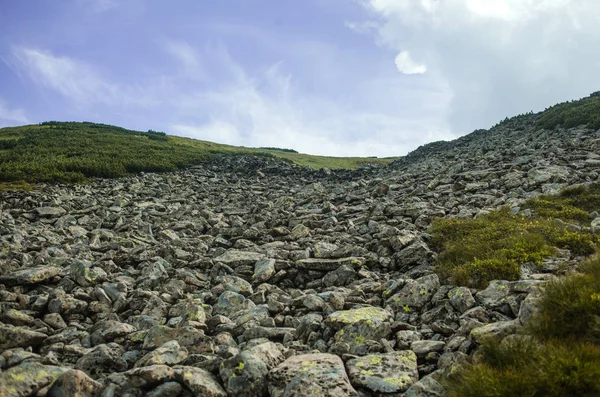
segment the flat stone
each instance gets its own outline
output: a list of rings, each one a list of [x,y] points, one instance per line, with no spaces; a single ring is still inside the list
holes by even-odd
[[[16,270],[7,274],[0,276],[0,284],[4,284],[12,286],[15,285],[29,285],[43,283],[61,274],[61,269],[53,266],[36,266],[38,267],[27,268]]]
[[[45,334],[22,327],[15,327],[0,325],[0,348],[5,349],[9,349],[17,347],[25,347],[36,346],[42,343],[47,337]]]
[[[405,391],[419,379],[417,364],[417,357],[415,353],[411,351],[400,351],[396,352],[383,354],[373,354],[350,360],[346,364],[350,380],[353,386],[364,388],[376,393],[400,393]]]
[[[241,251],[229,250],[213,260],[220,262],[234,268],[239,267],[237,266],[254,265],[258,261],[266,257],[264,255],[259,253],[253,252]]]
[[[317,354],[307,354],[294,356],[289,358],[277,367],[270,371],[268,388],[270,397],[311,397],[316,396],[327,397],[354,397],[358,395],[348,379],[342,360],[336,355],[321,353]]]
[[[33,362],[24,362],[19,365],[0,372],[0,396],[13,397],[27,397],[32,395],[41,389],[51,384],[63,373],[69,369],[65,368],[45,365]]]
[[[346,257],[348,258],[330,259],[315,258],[301,259],[295,262],[298,269],[313,270],[328,272],[334,270],[343,265],[347,265],[356,268],[360,268],[366,262],[365,258],[359,257]]]
[[[394,318],[391,313],[379,307],[363,307],[363,308],[339,311],[334,312],[327,317],[326,323],[335,329],[340,329],[347,325],[355,323],[364,320],[369,320],[379,324],[390,321]]]

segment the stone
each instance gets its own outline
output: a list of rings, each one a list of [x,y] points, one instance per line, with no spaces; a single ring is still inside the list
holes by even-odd
[[[391,306],[395,312],[411,312],[414,310],[419,310],[429,302],[434,294],[440,286],[439,280],[437,275],[434,274],[426,276],[413,280],[406,280],[406,283],[402,289],[387,300],[386,303]]]
[[[22,327],[17,327],[0,325],[0,349],[9,349],[17,347],[28,347],[32,346],[34,347],[42,343],[47,337],[45,334]]]
[[[443,397],[447,395],[442,385],[430,376],[426,376],[421,379],[409,388],[406,393],[406,397]]]
[[[62,374],[69,369],[54,366],[44,365],[39,363],[31,362],[24,362],[19,365],[0,372],[0,395],[8,397],[27,397],[33,395],[43,388],[51,384]]]
[[[353,386],[357,388],[364,388],[376,393],[386,394],[393,393],[401,393],[405,391],[419,379],[417,364],[417,357],[413,351],[397,351],[396,352],[384,354],[372,354],[349,360],[346,364],[349,378]]]
[[[470,334],[471,336],[476,342],[481,343],[486,339],[492,337],[497,339],[501,339],[508,335],[515,333],[520,326],[519,320],[511,320],[509,321],[501,321],[484,325],[473,329]]]
[[[311,396],[330,397],[355,397],[359,396],[348,379],[342,360],[338,356],[322,353],[317,354],[306,354],[290,357],[274,369],[270,371],[268,389],[270,397],[307,397]]]
[[[363,307],[363,308],[340,311],[333,312],[326,318],[326,324],[337,330],[342,328],[347,325],[356,323],[363,320],[373,322],[374,326],[378,326],[385,322],[390,322],[393,318],[392,314],[382,308],[376,307]]]
[[[227,397],[227,393],[218,382],[214,375],[209,372],[199,368],[184,366],[175,366],[173,368],[175,376],[175,380],[182,384],[196,396],[211,397]]]
[[[442,341],[424,340],[419,340],[411,343],[411,350],[419,357],[424,357],[428,354],[432,352],[441,352],[446,343]]]
[[[476,305],[476,302],[472,295],[470,290],[465,287],[456,287],[448,292],[448,297],[452,306],[461,313],[463,313]]]
[[[76,368],[81,370],[93,377],[99,376],[101,374],[117,371],[118,372],[125,371],[127,368],[127,363],[122,359],[123,351],[122,347],[114,343],[109,344],[102,344],[97,346],[92,350],[81,357],[76,364]]]
[[[170,365],[178,364],[184,361],[188,355],[187,349],[180,346],[177,340],[172,340],[165,343],[141,358],[135,363],[134,368],[144,367],[146,366],[163,364]]]
[[[219,373],[225,387],[226,392],[230,396],[268,396],[267,381],[267,376],[269,372],[267,364],[249,352],[244,351],[222,363],[219,369]]]
[[[218,262],[223,263],[233,268],[240,266],[249,265],[254,265],[258,261],[265,258],[263,254],[252,252],[242,251],[228,250],[222,255],[221,255],[213,260]]]
[[[93,396],[103,388],[102,383],[93,380],[83,372],[78,370],[70,370],[61,374],[52,385],[48,391],[45,397],[84,397]]]
[[[35,267],[20,269],[0,276],[0,284],[13,285],[29,285],[43,283],[61,274],[61,269],[53,266],[39,266]]]
[[[276,261],[274,259],[266,258],[257,261],[254,266],[253,282],[254,281],[259,283],[263,283],[269,280],[274,275],[276,271],[275,266]]]
[[[64,208],[60,207],[38,207],[40,208],[36,208],[36,210],[37,214],[41,217],[56,218],[60,217],[66,214],[67,212]]]

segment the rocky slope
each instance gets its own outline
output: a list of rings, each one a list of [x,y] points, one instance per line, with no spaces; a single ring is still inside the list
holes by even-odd
[[[600,164],[600,133],[584,128],[537,130],[533,115],[450,142],[427,145],[388,167],[346,171],[314,171],[275,161],[248,157],[218,157],[184,172],[142,175],[72,186],[48,185],[31,192],[0,192],[0,395],[7,396],[402,396],[442,396],[444,391],[436,379],[472,353],[483,336],[513,334],[532,314],[537,286],[552,275],[534,273],[519,281],[493,281],[484,291],[444,284],[431,269],[436,257],[427,245],[430,220],[444,216],[470,217],[506,204],[516,214],[526,198],[576,184],[597,181]]]

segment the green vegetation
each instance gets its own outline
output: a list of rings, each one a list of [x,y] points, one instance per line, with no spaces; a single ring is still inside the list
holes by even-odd
[[[485,287],[492,279],[517,280],[520,275],[520,265],[530,261],[540,266],[544,258],[551,256],[557,248],[566,249],[577,255],[590,255],[594,252],[600,240],[599,236],[587,230],[574,226],[570,222],[578,222],[583,225],[588,225],[591,220],[589,212],[600,209],[600,184],[564,190],[561,194],[554,196],[543,195],[528,201],[525,206],[535,210],[535,216],[527,217],[511,215],[507,208],[471,219],[436,219],[431,226],[432,239],[430,244],[439,254],[436,269],[441,276],[455,284],[479,287]]]
[[[292,149],[283,148],[269,147],[261,147],[258,149],[266,150],[270,150],[287,152],[294,153],[298,153],[296,150]]]
[[[547,284],[542,292],[537,312],[525,329],[526,335],[507,338],[503,341],[486,340],[472,363],[462,366],[445,380],[450,397],[476,397],[543,396],[552,397],[599,396],[600,390],[600,256],[596,257],[581,266],[581,274],[573,274]]]
[[[548,129],[553,129],[558,126],[565,128],[575,127],[581,125],[585,125],[589,128],[594,129],[600,129],[600,96],[597,91],[588,97],[575,101],[566,102],[550,107],[543,112],[537,122],[538,126]]]
[[[354,169],[365,163],[388,164],[392,159],[341,158],[299,154],[292,150],[271,148],[259,149],[238,147],[167,135],[163,132],[150,130],[146,132],[133,131],[118,127],[96,123],[56,122],[52,121],[34,125],[0,129],[0,182],[23,181],[32,183],[39,182],[81,182],[91,177],[120,177],[129,173],[174,171],[194,165],[216,154],[241,155],[241,154],[274,157],[315,168],[343,168]]]

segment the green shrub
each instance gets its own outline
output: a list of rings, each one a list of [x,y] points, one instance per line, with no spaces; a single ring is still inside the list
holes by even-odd
[[[600,257],[596,257],[581,266],[582,274],[576,274],[553,281],[547,284],[539,303],[539,310],[528,326],[531,333],[541,340],[550,339],[572,339],[576,341],[586,341],[600,345]]]
[[[541,344],[530,338],[517,338],[501,343],[494,341],[486,341],[474,363],[461,367],[444,381],[449,397],[512,397],[516,396],[549,397],[590,397],[600,395],[600,350],[597,346],[586,344],[566,344],[557,342]]]
[[[559,126],[566,128],[574,127],[585,124],[588,128],[595,129],[600,129],[600,97],[592,94],[588,97],[575,101],[565,102],[551,107],[543,112],[540,116],[537,122],[537,126],[549,129],[553,129]]]

